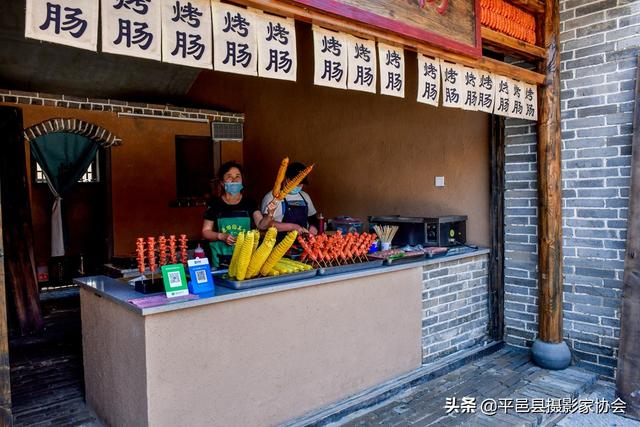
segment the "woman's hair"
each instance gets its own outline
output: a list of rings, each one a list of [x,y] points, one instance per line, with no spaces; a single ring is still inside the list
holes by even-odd
[[[237,168],[240,172],[244,179],[244,176],[243,169],[241,165],[235,161],[228,161],[221,165],[218,172],[217,176],[218,180],[222,183],[224,180],[224,176],[229,170],[233,168]]]

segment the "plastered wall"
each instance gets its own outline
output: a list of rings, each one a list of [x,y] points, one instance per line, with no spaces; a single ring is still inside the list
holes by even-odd
[[[487,114],[423,105],[415,101],[417,90],[417,61],[415,53],[406,51],[406,99],[313,86],[312,32],[308,24],[296,23],[298,46],[298,82],[288,82],[209,71],[202,72],[190,92],[190,99],[206,105],[220,105],[231,110],[245,112],[245,128],[244,155],[249,193],[259,199],[271,188],[280,160],[285,156],[308,163],[316,163],[308,190],[318,208],[327,217],[338,215],[365,216],[375,214],[398,214],[422,216],[449,214],[469,214],[468,238],[471,242],[489,245],[489,119]],[[434,177],[445,176],[445,188],[435,188]]]

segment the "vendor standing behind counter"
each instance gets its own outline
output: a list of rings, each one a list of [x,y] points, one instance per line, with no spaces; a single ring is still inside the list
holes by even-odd
[[[307,231],[312,234],[317,234],[317,219],[316,210],[310,197],[306,192],[302,191],[303,186],[309,182],[306,178],[279,203],[276,203],[273,215],[274,222],[273,225],[279,232],[298,231],[299,233]],[[285,176],[286,180],[282,183],[283,187],[307,167],[299,162],[294,162],[288,165]],[[275,197],[270,190],[264,197],[261,206],[261,211],[268,215],[268,210]]]
[[[266,215],[262,214],[254,200],[243,196],[243,181],[242,166],[234,161],[223,163],[218,173],[218,178],[224,187],[221,196],[212,198],[210,203],[205,212],[202,231],[203,238],[209,240],[212,253],[212,267],[218,267],[221,262],[229,263],[237,236],[241,231],[251,230],[253,223],[259,230],[265,230],[273,222],[275,205],[267,203],[264,211]]]

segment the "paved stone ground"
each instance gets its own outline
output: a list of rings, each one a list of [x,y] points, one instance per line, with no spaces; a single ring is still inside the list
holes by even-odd
[[[14,423],[15,427],[30,426],[97,426],[96,417],[89,411],[84,402],[84,394],[79,299],[77,289],[71,289],[42,295],[41,301],[45,325],[44,332],[36,336],[10,339],[10,349],[12,400]]]
[[[563,420],[542,413],[516,414],[511,410],[507,415],[503,411],[491,416],[483,415],[479,409],[476,413],[446,413],[445,404],[447,398],[456,397],[460,403],[463,397],[475,397],[479,408],[481,400],[491,398],[497,400],[501,398],[545,398],[586,398],[595,386],[597,378],[595,374],[579,368],[571,367],[563,371],[550,371],[539,368],[532,363],[528,352],[512,347],[506,347],[493,354],[466,365],[448,374],[409,390],[402,395],[378,405],[374,408],[356,413],[333,425],[348,427],[385,425],[386,426],[523,426],[556,425],[560,420],[566,427],[582,427],[594,425],[620,425],[638,427],[640,423],[617,416],[609,415],[609,424],[595,424],[590,421],[598,419],[604,422],[603,415],[593,414],[580,418],[576,415],[570,415]],[[606,397],[610,401],[615,400],[610,390]],[[601,388],[608,384],[612,390],[612,384],[602,383]]]

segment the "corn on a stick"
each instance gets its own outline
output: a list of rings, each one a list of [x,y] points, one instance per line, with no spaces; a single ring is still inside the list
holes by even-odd
[[[286,196],[288,194],[297,186],[301,183],[308,174],[313,170],[314,164],[312,164],[299,173],[299,174],[287,183],[276,198],[277,202],[283,200]]]
[[[253,232],[247,232],[243,245],[241,249],[237,265],[236,278],[241,281],[245,279],[247,270],[250,260],[253,248],[254,234]]]
[[[272,193],[275,198],[279,197],[283,180],[284,180],[289,161],[288,157],[283,159],[279,168],[277,176],[273,188]]]
[[[236,277],[237,264],[240,256],[241,249],[243,245],[245,238],[245,232],[240,232],[237,237],[231,261],[229,266],[228,275],[231,277]]]

